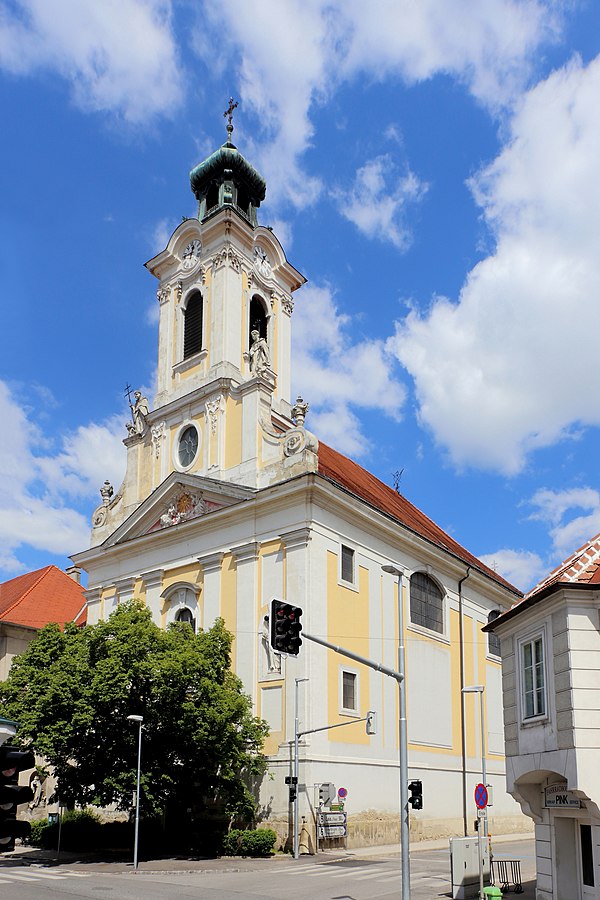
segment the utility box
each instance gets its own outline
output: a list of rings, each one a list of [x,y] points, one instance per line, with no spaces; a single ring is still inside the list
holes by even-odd
[[[450,838],[451,877],[452,887],[452,897],[456,900],[465,900],[477,897],[479,893],[479,843],[477,837]],[[482,851],[484,884],[489,883],[490,872],[489,846],[487,837],[482,836]]]

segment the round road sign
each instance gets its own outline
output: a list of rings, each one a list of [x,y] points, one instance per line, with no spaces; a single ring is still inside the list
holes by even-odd
[[[485,785],[481,783],[476,785],[474,795],[475,803],[478,809],[483,809],[487,806],[488,802],[488,793],[487,789]]]
[[[348,792],[346,788],[342,787],[341,786],[338,790],[338,795],[341,799],[345,799],[347,796]]]

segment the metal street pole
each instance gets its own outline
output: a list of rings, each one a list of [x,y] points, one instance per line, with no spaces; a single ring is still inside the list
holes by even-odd
[[[295,677],[295,713],[294,736],[294,766],[293,773],[295,781],[294,786],[295,796],[293,806],[293,855],[294,859],[299,859],[299,787],[298,783],[299,767],[299,684],[310,680],[306,677]]]
[[[138,715],[131,715],[126,718],[130,721],[139,723],[138,747],[137,768],[136,793],[135,835],[134,838],[134,870],[138,869],[138,851],[139,829],[140,795],[141,759],[143,717]]]
[[[484,699],[485,685],[472,685],[462,689],[462,693],[475,693],[479,694],[480,706],[481,750],[481,758],[482,784],[487,788],[486,750],[485,743]],[[480,895],[483,899],[483,842],[481,834],[482,829],[484,838],[487,838],[488,832],[487,805],[480,815],[478,810],[478,837],[480,880]]]
[[[408,804],[408,744],[407,733],[405,676],[398,682],[399,698],[399,740],[400,818],[401,858],[402,874],[402,900],[410,900],[410,828]],[[403,603],[403,571],[393,566],[383,566],[381,570],[398,578],[398,672],[405,675],[404,618]]]

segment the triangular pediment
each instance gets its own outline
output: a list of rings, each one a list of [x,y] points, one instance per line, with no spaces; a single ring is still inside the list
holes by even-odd
[[[189,521],[203,517],[222,509],[247,500],[255,495],[255,490],[247,487],[228,483],[206,477],[173,472],[165,480],[118,528],[104,543],[105,548],[147,534],[172,528]]]

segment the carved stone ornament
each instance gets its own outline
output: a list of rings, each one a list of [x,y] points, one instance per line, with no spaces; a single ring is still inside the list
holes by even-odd
[[[198,261],[202,247],[200,240],[196,238],[189,242],[182,253],[182,264],[184,268],[189,269],[194,267]]]
[[[226,244],[215,256],[213,260],[213,264],[216,268],[228,264],[237,272],[241,271],[242,259],[240,257],[230,244]]]
[[[211,433],[216,435],[218,422],[218,416],[222,409],[222,404],[220,396],[219,399],[207,401],[205,405],[206,413],[209,420]]]
[[[160,528],[170,527],[193,518],[203,515],[208,511],[207,505],[203,498],[201,493],[196,493],[189,491],[184,491],[177,496],[169,505],[164,513],[160,516],[159,523]]]
[[[289,457],[303,452],[306,448],[307,444],[306,437],[306,433],[304,429],[298,427],[286,433],[283,444],[283,451],[285,456]]]
[[[291,411],[292,416],[295,422],[296,426],[300,427],[304,425],[305,418],[309,408],[309,404],[304,401],[302,397],[298,395],[296,402]]]
[[[258,245],[254,247],[254,266],[257,272],[264,277],[269,278],[272,274],[272,268],[266,252],[261,246]]]
[[[107,506],[101,505],[95,509],[92,515],[92,524],[94,528],[103,526],[106,522],[107,518],[108,508]]]
[[[183,284],[181,281],[177,281],[173,287],[175,292],[176,301],[178,304],[181,300],[183,291]]]
[[[290,297],[283,297],[281,301],[281,308],[287,315],[291,316],[293,312],[294,306],[294,300]]]
[[[158,288],[156,293],[157,299],[160,305],[162,305],[168,301],[170,294],[170,286],[162,286]]]
[[[161,445],[165,435],[166,429],[166,424],[164,421],[151,426],[151,433],[152,443],[156,459],[160,456]]]

